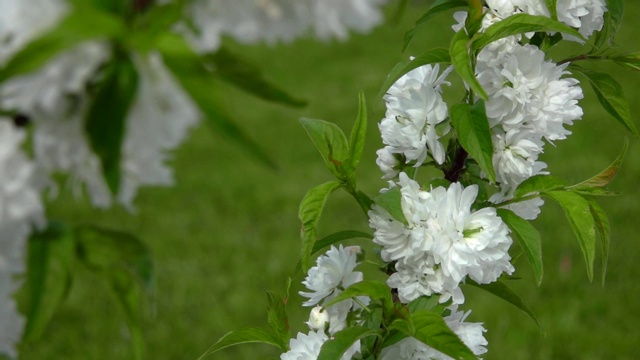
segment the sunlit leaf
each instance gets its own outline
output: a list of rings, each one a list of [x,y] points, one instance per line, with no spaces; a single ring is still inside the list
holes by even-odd
[[[492,160],[493,156],[493,146],[491,136],[491,132],[483,101],[478,101],[474,105],[464,104],[458,104],[453,106],[451,112],[451,121],[459,140],[460,144],[473,159],[475,159],[490,181],[495,182],[496,178]]]
[[[542,251],[540,234],[533,225],[513,212],[507,209],[497,209],[497,213],[511,230],[513,236],[514,234],[524,252],[533,270],[534,276],[538,285],[541,284],[543,276],[543,270]]]

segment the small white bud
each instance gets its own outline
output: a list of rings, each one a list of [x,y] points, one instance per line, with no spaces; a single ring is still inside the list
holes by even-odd
[[[319,305],[314,307],[311,311],[310,315],[309,320],[307,324],[311,329],[315,330],[319,330],[324,329],[326,324],[329,320],[329,317],[326,311]]]

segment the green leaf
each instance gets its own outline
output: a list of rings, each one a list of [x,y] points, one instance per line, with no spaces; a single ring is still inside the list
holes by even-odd
[[[626,138],[625,140],[622,151],[611,165],[604,170],[598,174],[594,176],[589,179],[577,184],[571,186],[567,188],[568,190],[586,188],[602,188],[607,186],[612,180],[619,170],[623,162],[628,150],[628,141]]]
[[[604,286],[608,264],[609,251],[610,245],[610,223],[607,214],[597,202],[593,200],[588,200],[590,207],[596,226],[597,233],[600,240],[602,255],[602,285]]]
[[[385,310],[391,309],[393,306],[393,302],[391,294],[391,289],[383,282],[375,280],[366,280],[360,282],[354,283],[338,295],[325,304],[323,304],[324,307],[328,307],[345,300],[360,296],[367,296],[373,300],[382,300],[383,306]]]
[[[406,225],[408,222],[403,212],[401,203],[402,195],[399,187],[392,187],[383,193],[377,196],[374,200],[375,204],[386,210],[394,219],[401,222]]]
[[[268,303],[267,307],[268,321],[272,333],[279,341],[279,347],[286,350],[289,339],[289,326],[288,317],[286,311],[286,305],[288,301],[291,282],[289,278],[284,296],[281,296],[270,291],[267,291]]]
[[[369,329],[380,329],[384,319],[383,316],[383,312],[382,308],[377,306],[369,305],[371,311],[367,312],[366,311],[361,313],[362,321],[362,326],[363,326]],[[361,349],[362,359],[374,359],[374,356],[379,338],[369,337],[361,339]]]
[[[457,134],[460,144],[472,158],[476,160],[491,182],[497,182],[492,160],[493,156],[493,146],[491,137],[491,133],[483,101],[478,101],[474,105],[464,104],[457,104],[452,107],[451,116],[451,122]]]
[[[408,309],[411,313],[422,310],[426,310],[438,313],[438,310],[441,313],[444,307],[439,301],[440,296],[436,295],[428,296],[423,295],[410,302],[407,306]]]
[[[329,169],[335,177],[344,182],[347,178],[345,170],[346,161],[349,159],[350,152],[346,137],[340,128],[335,124],[322,120],[302,118],[300,121],[313,142],[315,146],[320,153]]]
[[[147,9],[141,15],[136,17],[133,26],[133,30],[130,34],[129,41],[133,48],[143,53],[149,52],[154,49],[156,38],[166,32],[171,31],[172,27],[180,20],[183,15],[183,0],[176,2],[161,4],[157,3]]]
[[[175,34],[168,33],[158,38],[156,45],[162,54],[165,64],[190,96],[206,117],[206,122],[222,135],[238,144],[261,162],[270,167],[275,168],[275,164],[256,142],[247,136],[231,119],[223,109],[223,97],[220,92],[222,89],[215,76],[207,69],[204,62],[189,46],[183,38]]]
[[[213,73],[222,79],[255,96],[264,100],[291,106],[298,107],[306,106],[306,101],[298,99],[266,80],[262,72],[259,67],[231,52],[230,50],[223,46],[213,53],[207,54],[204,58],[209,66],[213,67]]]
[[[436,0],[430,7],[425,14],[418,19],[415,24],[413,28],[406,32],[404,36],[404,41],[402,51],[404,52],[408,47],[411,42],[422,26],[426,25],[431,18],[440,13],[444,11],[452,9],[458,7],[463,7],[467,6],[467,0]]]
[[[581,73],[588,79],[599,101],[605,110],[610,114],[627,129],[636,136],[640,136],[640,134],[633,123],[629,104],[620,85],[614,78],[607,74],[583,68],[573,65],[571,69]]]
[[[492,294],[513,305],[522,311],[534,320],[540,329],[543,329],[531,309],[523,302],[521,298],[508,287],[501,281],[497,281],[489,284],[479,284],[469,279],[466,284],[482,289]]]
[[[320,360],[335,360],[340,359],[345,352],[358,340],[371,336],[380,336],[381,329],[371,329],[361,326],[352,326],[338,332],[330,339],[323,344],[317,359]]]
[[[92,149],[100,160],[104,177],[111,191],[114,195],[118,194],[121,180],[121,151],[126,125],[127,115],[136,95],[138,87],[138,74],[130,57],[124,52],[120,51],[116,54],[111,62],[105,69],[103,79],[98,83],[97,91],[93,97],[92,102],[87,112],[85,120],[85,129]]]
[[[302,268],[306,273],[310,266],[310,258],[313,251],[316,238],[317,229],[317,225],[327,200],[330,194],[342,185],[336,181],[330,181],[314,187],[307,192],[300,205],[299,210],[299,218],[302,223],[301,237],[302,239],[301,262]]]
[[[557,8],[556,3],[557,5],[557,0],[545,0],[545,2],[550,13],[552,19],[557,19]]]
[[[357,118],[350,134],[349,145],[350,153],[345,167],[350,178],[355,176],[355,171],[361,159],[364,147],[367,127],[367,113],[365,97],[363,92],[359,92],[359,109]]]
[[[412,60],[399,62],[394,67],[388,75],[379,91],[378,97],[382,97],[385,92],[401,77],[412,70],[424,65],[438,63],[450,63],[451,59],[448,49],[440,48],[434,48],[426,51]]]
[[[586,199],[579,195],[568,191],[550,191],[545,194],[553,199],[562,207],[577,238],[584,256],[587,269],[587,274],[590,281],[593,281],[593,268],[594,264],[596,235],[595,230],[596,225],[591,210],[590,204]]]
[[[640,52],[636,52],[630,53],[623,55],[610,58],[618,64],[631,70],[640,71]]]
[[[565,185],[565,181],[559,178],[548,175],[536,175],[529,178],[524,181],[518,186],[514,192],[514,197],[518,198],[534,193],[542,193],[547,191],[563,189]]]
[[[614,46],[614,39],[619,29],[623,19],[624,11],[624,0],[606,0],[607,10],[604,15],[605,22],[602,30],[596,33],[594,48],[599,49],[605,45]]]
[[[524,14],[516,14],[494,24],[490,26],[483,32],[476,35],[473,40],[472,50],[479,50],[491,43],[497,40],[510,36],[534,32],[560,32],[585,40],[585,39],[578,31],[571,27],[556,20],[543,16]]]
[[[543,267],[541,241],[540,235],[534,226],[511,211],[506,209],[497,209],[497,213],[511,230],[513,235],[515,236],[524,251],[531,266],[538,286],[541,284],[543,276]]]
[[[28,244],[27,270],[25,287],[27,298],[26,314],[27,322],[23,335],[23,340],[27,342],[37,340],[51,320],[58,307],[65,299],[71,284],[71,276],[74,263],[74,247],[73,236],[63,224],[51,221],[44,231],[33,234],[30,238]]]
[[[488,100],[488,96],[486,92],[482,87],[476,78],[474,70],[472,66],[470,51],[471,41],[469,37],[465,32],[463,28],[454,35],[450,48],[450,57],[456,71],[459,75],[478,96],[484,100]]]
[[[104,280],[112,291],[125,316],[125,320],[129,328],[135,359],[144,359],[143,318],[143,312],[141,308],[144,298],[153,292],[153,266],[150,253],[146,246],[137,238],[130,234],[102,228],[95,226],[83,226],[75,229],[76,247],[78,258],[84,265]]]
[[[396,319],[389,327],[390,329],[397,330],[409,336],[413,337],[427,345],[455,359],[478,359],[473,353],[451,329],[445,323],[441,315],[428,311],[418,311],[411,314],[408,319]]]
[[[96,11],[74,11],[62,20],[54,29],[44,32],[42,36],[29,43],[12,57],[0,71],[0,83],[13,76],[31,72],[36,70],[58,54],[84,41],[96,39],[107,39],[121,36],[125,31],[125,25],[122,20],[108,14]]]
[[[278,340],[274,338],[272,334],[266,330],[255,328],[248,328],[230,332],[222,337],[203,354],[197,359],[200,360],[216,352],[229,347],[242,344],[251,343],[259,343],[271,345],[280,348],[283,352],[288,350],[285,348],[281,348]]]
[[[347,230],[334,233],[316,241],[315,242],[313,247],[312,254],[316,253],[324,248],[334,244],[343,240],[357,238],[371,239],[373,238],[371,234],[359,231],[351,230]]]

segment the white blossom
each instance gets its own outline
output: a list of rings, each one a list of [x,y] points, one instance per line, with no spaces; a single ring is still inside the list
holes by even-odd
[[[380,24],[383,20],[383,15],[380,9],[381,5],[385,4],[388,0],[310,0],[311,11],[313,18],[313,26],[317,37],[321,39],[327,39],[333,37],[342,40],[346,40],[348,36],[348,30],[351,29],[361,33],[365,33],[371,30],[375,26]]]
[[[501,132],[499,127],[495,127],[492,135],[492,139],[494,151],[493,158],[493,165],[496,173],[497,179],[504,187],[510,188],[514,188],[522,182],[534,174],[534,169],[541,168],[544,164],[537,161],[539,154],[543,152],[543,143],[538,134],[529,130],[512,129],[505,133]]]
[[[396,177],[400,172],[399,168],[401,164],[398,158],[399,155],[393,153],[391,147],[385,147],[376,151],[377,156],[376,163],[381,171],[383,172],[383,179],[392,179]]]
[[[306,323],[310,329],[315,330],[319,330],[324,329],[326,324],[329,322],[329,316],[326,310],[321,306],[317,305],[311,310],[310,314],[309,319]]]
[[[297,334],[296,338],[290,340],[289,346],[290,350],[280,356],[280,360],[316,360],[320,352],[322,346],[328,339],[323,330],[318,330],[316,331],[312,331],[307,334],[301,333]]]
[[[404,75],[395,83],[390,88],[384,98],[386,102],[387,110],[385,117],[379,124],[382,140],[390,152],[404,155],[407,163],[415,161],[415,166],[420,166],[425,160],[429,151],[435,161],[440,164],[444,163],[445,155],[444,147],[438,139],[449,131],[448,123],[436,128],[448,118],[448,108],[441,96],[441,85],[449,83],[444,80],[452,68],[446,70],[439,77],[439,65],[424,65],[413,70]]]
[[[364,274],[354,271],[357,264],[357,254],[350,247],[344,248],[341,244],[338,249],[332,245],[325,255],[318,257],[316,263],[317,265],[309,270],[303,284],[312,292],[300,292],[301,296],[309,298],[303,305],[306,306],[312,306],[317,304],[322,300],[333,294],[335,294],[336,290],[344,289],[353,284],[362,280]]]
[[[587,38],[591,36],[594,31],[600,31],[604,24],[604,14],[607,10],[605,1],[601,0],[558,0],[556,6],[558,16],[558,20],[572,27],[577,28],[582,35]]]

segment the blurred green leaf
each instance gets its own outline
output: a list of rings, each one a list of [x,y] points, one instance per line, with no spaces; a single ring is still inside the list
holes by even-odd
[[[587,269],[587,274],[590,281],[593,281],[593,272],[595,253],[596,234],[595,229],[596,225],[591,211],[591,207],[588,201],[580,195],[566,191],[551,191],[544,194],[553,199],[562,207],[577,238],[584,256]]]
[[[128,39],[135,49],[144,53],[153,50],[155,45],[155,41],[157,37],[171,30],[174,25],[182,18],[183,12],[183,1],[161,4],[155,4],[142,13],[140,16],[136,17],[133,26],[133,33],[130,34]]]
[[[291,106],[300,107],[306,106],[306,101],[298,99],[266,80],[262,72],[259,67],[233,53],[223,46],[215,52],[205,55],[204,59],[210,67],[215,75],[219,76],[223,80],[236,86],[244,91],[264,100]]]
[[[122,20],[107,13],[87,10],[88,11],[74,11],[60,21],[56,27],[48,31],[44,32],[42,36],[30,42],[13,56],[0,71],[0,83],[12,77],[34,71],[38,69],[51,59],[62,52],[71,48],[84,41],[98,39],[110,39],[122,36],[125,32],[126,27]]]
[[[561,189],[565,187],[565,181],[559,178],[553,176],[547,175],[536,175],[529,178],[524,181],[518,186],[514,192],[514,197],[518,198],[534,193],[541,193],[547,191],[556,190]]]
[[[249,343],[261,343],[275,346],[286,352],[288,349],[282,349],[277,338],[276,340],[271,333],[265,330],[256,328],[247,328],[236,331],[229,332],[222,337],[203,354],[197,359],[200,360],[218,351],[232,346]]]
[[[540,235],[536,228],[527,221],[508,209],[497,209],[497,213],[511,230],[513,235],[515,236],[527,257],[528,261],[532,267],[536,283],[540,286],[543,276],[543,267],[541,241]]]
[[[491,182],[496,183],[496,176],[492,161],[493,155],[493,146],[491,136],[491,132],[483,101],[478,101],[474,105],[464,104],[458,104],[453,106],[451,112],[451,122],[456,132],[460,144],[473,159],[477,161],[479,165]]]
[[[383,317],[382,308],[380,307],[370,305],[369,307],[371,311],[369,312],[362,312],[361,316],[362,318],[362,326],[363,326],[369,329],[380,329],[383,322]],[[362,359],[374,359],[374,355],[376,343],[379,339],[378,337],[366,337],[361,340],[361,349]]]
[[[607,74],[587,69],[572,65],[571,69],[583,74],[589,81],[599,101],[605,110],[633,134],[640,137],[640,134],[635,126],[631,117],[631,113],[629,104],[620,85],[614,78]]]
[[[346,182],[347,178],[347,174],[345,170],[345,166],[350,155],[350,151],[346,137],[340,128],[335,124],[322,120],[302,118],[300,121],[304,128],[323,158],[327,166],[333,175],[342,182]]]
[[[476,78],[474,70],[472,66],[470,51],[471,41],[469,37],[465,32],[463,28],[462,30],[458,31],[453,38],[450,48],[450,57],[456,71],[465,82],[478,96],[484,100],[488,100],[488,96],[486,92],[482,87]]]
[[[302,270],[305,272],[310,268],[310,259],[315,243],[317,231],[317,225],[327,200],[330,194],[342,185],[336,181],[330,181],[314,187],[307,192],[300,205],[299,210],[299,218],[302,223],[301,237],[302,239],[301,260]]]
[[[540,329],[542,330],[541,326],[534,314],[532,310],[523,302],[521,298],[501,281],[499,280],[492,283],[486,284],[479,284],[469,278],[466,283],[468,285],[477,287],[486,291],[492,294],[513,305],[522,311],[534,320]]]
[[[380,336],[381,329],[372,329],[361,326],[351,326],[334,334],[333,337],[328,340],[323,344],[317,359],[320,360],[335,360],[340,359],[345,352],[357,341],[366,337],[373,336]]]
[[[95,226],[82,226],[75,229],[76,247],[78,258],[85,266],[106,281],[123,312],[130,331],[135,360],[144,359],[143,317],[142,304],[144,299],[153,292],[154,284],[152,259],[148,248],[136,237],[127,233],[102,228]]]
[[[402,51],[404,52],[408,47],[411,42],[422,26],[426,25],[431,18],[440,13],[444,11],[458,7],[463,7],[467,6],[467,0],[435,0],[425,14],[422,15],[416,22],[413,28],[406,32],[404,36],[404,41]]]
[[[604,45],[615,46],[614,39],[619,29],[623,19],[624,11],[624,0],[606,0],[607,10],[604,15],[604,24],[602,30],[597,32],[595,36],[594,49],[601,49]]]
[[[71,284],[74,261],[74,245],[73,234],[63,224],[56,222],[50,222],[47,228],[40,232],[33,233],[28,242],[27,273],[25,286],[27,298],[26,316],[27,322],[23,335],[23,341],[30,342],[38,339],[51,320],[58,307],[65,299]]]
[[[472,49],[479,50],[491,43],[497,40],[510,36],[534,32],[561,32],[583,40],[586,40],[578,31],[563,23],[545,16],[532,15],[521,13],[509,17],[501,21],[495,23],[490,26],[483,32],[476,35],[473,40]]]
[[[355,178],[355,171],[361,159],[365,143],[367,126],[367,113],[365,96],[363,92],[359,92],[359,109],[356,121],[350,133],[349,146],[350,153],[345,167],[349,178]]]
[[[401,77],[412,70],[424,65],[438,63],[450,63],[451,59],[448,49],[440,48],[433,48],[435,49],[430,49],[424,52],[420,55],[408,61],[401,61],[395,65],[388,75],[380,89],[378,97],[382,97],[385,92]]]
[[[204,114],[207,123],[229,139],[235,142],[261,162],[270,167],[275,168],[275,164],[256,142],[247,136],[231,119],[224,111],[219,93],[221,89],[214,76],[206,67],[203,61],[189,46],[183,38],[175,34],[166,33],[162,36],[158,37],[156,45],[162,54],[165,64]]]
[[[116,195],[120,188],[121,152],[128,112],[135,98],[138,86],[138,74],[130,57],[124,52],[120,51],[114,57],[104,71],[103,77],[97,86],[97,90],[85,117],[85,129],[92,149],[100,160],[104,177],[112,193]]]
[[[451,329],[446,324],[441,315],[428,311],[421,310],[410,314],[409,319],[396,319],[389,327],[389,329],[397,330],[404,334],[415,338],[425,344],[455,359],[478,359],[473,353]]]
[[[585,188],[602,188],[607,186],[612,180],[619,170],[623,163],[628,150],[628,146],[629,142],[626,138],[625,140],[622,151],[610,166],[598,174],[594,176],[589,179],[574,185],[567,187],[568,190],[578,189]]]
[[[550,13],[552,19],[557,19],[557,0],[545,0],[545,2]]]
[[[596,226],[597,233],[600,240],[602,255],[602,284],[604,287],[607,272],[611,235],[609,218],[606,213],[596,201],[589,199],[588,200],[590,207]]]
[[[640,52],[633,52],[635,53],[630,53],[618,56],[612,57],[611,60],[622,66],[632,70],[639,71],[640,69]]]
[[[393,300],[391,294],[391,289],[383,282],[375,280],[365,280],[353,284],[338,295],[323,305],[325,307],[331,306],[345,300],[360,296],[366,296],[374,300],[381,300],[385,311],[390,310],[393,306]]]
[[[267,309],[269,326],[275,338],[279,340],[279,347],[286,350],[289,339],[289,326],[288,317],[286,311],[286,305],[288,301],[291,282],[291,279],[288,279],[286,290],[284,296],[278,295],[270,291],[267,291],[268,302]]]
[[[377,196],[374,200],[375,204],[386,210],[394,219],[401,222],[406,225],[408,222],[403,212],[401,203],[402,195],[400,190],[397,186],[391,188]]]
[[[334,233],[316,241],[315,242],[313,247],[312,254],[316,253],[324,248],[334,244],[343,240],[357,238],[372,239],[372,235],[364,232],[352,230],[347,230]]]

